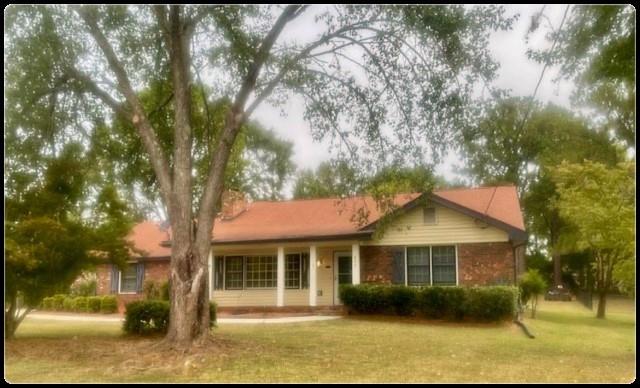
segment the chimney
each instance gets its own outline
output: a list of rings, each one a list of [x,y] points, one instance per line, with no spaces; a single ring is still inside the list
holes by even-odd
[[[222,219],[226,220],[234,218],[240,214],[248,209],[248,203],[246,197],[244,193],[232,190],[227,190],[222,193],[221,204],[221,211]]]

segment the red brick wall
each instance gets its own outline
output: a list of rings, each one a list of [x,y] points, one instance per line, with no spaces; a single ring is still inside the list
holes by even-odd
[[[501,242],[497,243],[486,243],[458,244],[458,279],[460,285],[468,286],[479,285],[512,284],[514,280],[514,263],[513,248],[509,242]],[[361,279],[363,283],[369,282],[378,283],[391,283],[393,278],[393,255],[392,250],[398,247],[384,246],[362,246],[360,251],[361,257]]]
[[[145,270],[144,281],[152,281],[160,283],[167,281],[169,278],[169,260],[162,260],[160,261],[147,261],[144,266]],[[98,265],[96,269],[97,279],[97,295],[106,295],[111,293],[111,265],[109,264]],[[124,307],[126,303],[144,298],[142,293],[137,294],[117,294],[118,302],[118,308],[119,312],[124,312]]]
[[[366,283],[391,283],[393,278],[393,256],[392,249],[395,247],[385,246],[361,246],[360,248],[361,264],[361,282]]]
[[[471,286],[476,285],[514,284],[514,259],[513,248],[509,242],[497,242],[495,243],[484,243],[462,244],[458,245],[459,284]]]

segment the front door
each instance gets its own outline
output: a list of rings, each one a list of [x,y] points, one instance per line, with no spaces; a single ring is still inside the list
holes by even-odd
[[[352,257],[350,252],[336,252],[334,256],[334,294],[334,305],[338,305],[342,304],[339,298],[339,286],[342,284],[352,284]]]

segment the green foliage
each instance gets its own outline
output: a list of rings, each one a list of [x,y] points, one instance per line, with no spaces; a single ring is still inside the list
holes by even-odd
[[[150,300],[157,300],[161,299],[161,290],[160,286],[157,282],[150,280],[146,280],[143,285],[143,290],[145,298],[145,299]]]
[[[74,296],[92,296],[96,295],[97,283],[97,279],[81,279],[78,281],[74,282],[70,289],[70,294]]]
[[[538,297],[546,291],[548,284],[540,273],[534,269],[529,269],[526,273],[521,276],[518,283],[520,290],[520,294],[521,302],[526,306],[531,301],[532,318],[535,318],[535,314],[536,310]]]
[[[164,281],[166,282],[161,283],[160,288],[160,298],[163,300],[170,300],[170,284],[168,281]]]
[[[107,314],[117,312],[118,308],[118,304],[117,299],[115,296],[110,295],[106,295],[102,297],[100,305],[100,312]]]
[[[305,199],[352,196],[357,194],[361,191],[362,179],[356,169],[351,166],[345,161],[335,161],[331,162],[323,162],[319,164],[315,171],[311,170],[304,170],[299,173],[296,180],[293,193],[294,199]]]
[[[88,297],[84,296],[74,297],[74,311],[81,312],[88,312]]]
[[[96,313],[100,312],[101,307],[102,297],[98,296],[89,296],[87,299],[87,311],[92,313]]]
[[[129,303],[126,305],[125,320],[123,327],[124,333],[138,335],[163,334],[167,332],[169,323],[170,311],[170,302],[162,300],[143,300]],[[210,301],[209,305],[210,323],[211,327],[215,326],[216,320],[216,304]]]
[[[64,307],[63,305],[65,300],[66,296],[61,294],[57,294],[52,297],[52,308],[57,311],[62,311]]]
[[[476,287],[469,288],[463,287],[417,287],[377,285],[340,285],[340,297],[344,305],[354,312],[365,314],[422,315],[428,318],[443,319],[457,321],[463,320],[480,321],[499,321],[515,317],[518,294],[518,289],[514,287],[502,286]]]
[[[579,252],[587,249],[593,252],[596,288],[603,296],[610,291],[616,280],[624,282],[627,288],[635,287],[629,276],[619,269],[614,271],[617,265],[629,266],[623,262],[635,259],[635,162],[623,162],[614,167],[589,161],[580,164],[562,163],[552,171],[552,176],[558,187],[559,196],[557,204],[560,214],[570,222],[575,231],[573,239],[565,244],[565,250]],[[604,310],[598,312],[599,317],[604,317]]]
[[[63,310],[66,311],[70,312],[75,310],[76,307],[74,298],[70,296],[66,296],[63,301],[62,307],[63,305]]]
[[[557,46],[553,52],[543,51],[530,51],[529,56],[541,62],[549,62],[560,66],[560,77],[573,79],[577,86],[573,96],[574,103],[579,106],[585,106],[596,109],[596,113],[606,118],[603,128],[614,130],[617,138],[625,143],[629,148],[635,145],[635,69],[636,55],[635,44],[636,18],[635,9],[632,5],[575,5],[571,7],[566,24],[562,30],[548,32],[548,41],[557,40]]]
[[[166,333],[168,329],[170,305],[168,302],[156,300],[148,300],[146,301],[135,301],[127,304],[123,329],[128,334],[132,334],[143,335],[157,333]]]
[[[613,272],[612,274],[618,288],[622,292],[631,297],[635,297],[635,288],[636,284],[635,281],[636,273],[635,269],[636,263],[633,257],[623,259],[618,262],[614,265]]]
[[[42,309],[45,310],[53,310],[54,308],[54,301],[53,297],[44,297],[42,303]]]

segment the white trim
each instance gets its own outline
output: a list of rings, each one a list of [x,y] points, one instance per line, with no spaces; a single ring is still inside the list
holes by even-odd
[[[408,261],[407,250],[407,246],[404,246],[404,285],[407,286],[408,286]]]
[[[360,253],[359,244],[352,244],[352,250],[351,254],[352,260],[352,284],[356,285],[360,284]]]
[[[430,245],[429,248],[429,256],[430,254],[429,262],[430,284],[432,287],[433,285],[433,266],[432,245]]]
[[[280,307],[284,306],[284,300],[285,278],[285,262],[284,247],[279,246],[277,250],[277,285],[276,289],[277,293],[277,306]]]
[[[456,272],[456,286],[460,285],[459,284],[459,276],[458,257],[458,244],[456,244],[454,245],[455,249],[455,254]]]
[[[309,285],[309,306],[316,306],[317,304],[317,249],[315,245],[311,245],[309,249]]]

